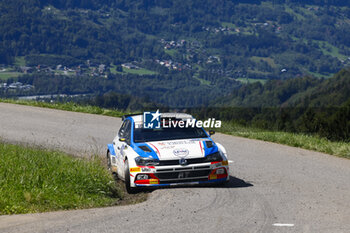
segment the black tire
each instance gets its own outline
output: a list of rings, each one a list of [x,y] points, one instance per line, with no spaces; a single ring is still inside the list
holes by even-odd
[[[113,173],[112,174],[114,179],[117,180],[118,180],[118,176],[116,172],[112,172],[112,166],[111,161],[110,151],[108,149],[107,154],[107,166],[109,171]]]
[[[129,160],[125,160],[125,183],[126,191],[130,194],[132,194],[136,192],[136,189],[130,186],[130,173],[128,161]]]
[[[107,154],[107,167],[110,172],[111,170],[111,161],[110,152],[108,149]]]

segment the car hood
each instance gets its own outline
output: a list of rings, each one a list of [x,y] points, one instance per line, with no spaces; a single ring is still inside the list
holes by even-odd
[[[207,156],[209,154],[214,153],[218,151],[218,149],[214,142],[208,138],[206,139],[194,139],[178,140],[158,141],[142,143],[139,143],[135,146],[137,147],[135,151],[142,157],[148,157],[152,156],[154,158],[161,160],[170,160],[184,158],[198,158]],[[139,148],[146,148],[143,146],[146,146],[152,151],[148,152]]]

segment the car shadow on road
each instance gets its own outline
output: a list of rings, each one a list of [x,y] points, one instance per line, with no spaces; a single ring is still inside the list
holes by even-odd
[[[245,188],[253,186],[254,185],[250,183],[246,181],[245,181],[242,179],[232,176],[230,176],[230,178],[229,182],[222,186],[218,186],[224,188]]]
[[[232,176],[230,176],[230,178],[229,182],[225,183],[219,183],[221,184],[213,183],[212,184],[186,185],[168,186],[153,188],[144,188],[139,190],[139,192],[153,192],[154,190],[161,189],[168,189],[187,188],[227,188],[244,188],[251,187],[254,185],[250,183],[245,181],[242,179]]]
[[[195,186],[192,187],[200,187],[198,188],[205,187],[222,188],[244,188],[251,187],[254,185],[250,183],[245,181],[244,180],[237,177],[231,176],[230,174],[230,178],[229,182],[221,183],[206,184]]]

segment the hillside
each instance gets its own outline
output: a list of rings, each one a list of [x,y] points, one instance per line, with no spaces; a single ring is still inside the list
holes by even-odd
[[[0,2],[0,65],[0,82],[14,83],[17,76],[28,74],[20,79],[21,83],[32,85],[27,88],[15,88],[11,91],[0,85],[1,96],[57,94],[79,94],[102,95],[109,91],[151,99],[151,101],[174,107],[189,107],[205,105],[212,100],[229,94],[244,83],[260,82],[264,83],[268,80],[282,80],[309,75],[317,77],[328,77],[349,65],[350,47],[350,12],[348,1],[227,1],[174,0],[165,2],[154,0],[135,1],[89,0],[74,1],[52,0],[47,1],[39,0],[22,1],[16,0],[5,0]]]
[[[292,79],[284,81],[276,80],[270,80],[264,85],[257,83],[247,85],[237,89],[230,95],[212,102],[212,107],[208,109],[198,109],[193,111],[204,118],[209,117],[214,117],[238,123],[239,124],[263,129],[313,134],[333,140],[339,140],[350,141],[350,69],[344,69],[328,79],[320,79],[308,77]]]
[[[335,75],[331,78],[322,82],[318,85],[314,86],[313,88],[309,88],[305,91],[299,94],[296,94],[290,97],[286,102],[286,106],[296,106],[303,107],[307,106],[314,107],[330,107],[341,106],[350,100],[350,69],[344,69]]]
[[[160,1],[125,1],[117,2],[108,0],[100,1],[41,1],[37,0],[25,1],[5,1],[0,4],[1,14],[0,25],[2,44],[0,50],[3,54],[1,63],[12,63],[15,57],[37,54],[65,55],[64,65],[74,66],[89,59],[109,65],[147,59],[164,61],[169,60],[207,71],[202,77],[213,73],[235,78],[246,77],[255,79],[260,78],[280,78],[281,70],[286,69],[282,77],[289,77],[308,73],[327,76],[338,71],[346,62],[350,55],[349,32],[349,10],[344,1],[334,1],[329,5],[322,4],[323,1],[313,1],[315,5],[311,5],[310,1],[304,1],[309,5],[304,5],[303,1],[243,1],[221,1],[217,2],[192,0],[191,1],[175,0],[164,3]],[[46,62],[27,57],[27,64],[45,63]]]
[[[296,78],[283,81],[279,80],[270,80],[263,85],[259,83],[254,83],[243,86],[235,90],[229,95],[224,98],[220,98],[212,103],[217,106],[260,107],[338,107],[340,106],[350,99],[350,69],[344,69],[339,72],[329,79],[321,79],[310,77]]]

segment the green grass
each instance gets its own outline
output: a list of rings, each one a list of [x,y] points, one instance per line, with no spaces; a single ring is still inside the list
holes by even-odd
[[[335,57],[341,60],[346,60],[348,56],[344,55],[339,52],[339,48],[336,47],[332,45],[326,41],[324,41],[312,40],[318,44],[323,54],[333,56],[331,57]]]
[[[113,205],[119,202],[123,194],[111,175],[101,164],[101,159],[95,157],[88,160],[84,159],[74,158],[60,152],[31,148],[15,145],[0,143],[0,214],[18,214],[60,210],[88,208]]]
[[[15,66],[21,67],[19,66],[25,66],[26,64],[25,57],[23,56],[18,56],[20,57],[16,57],[15,60]]]
[[[178,52],[174,49],[164,49],[164,52],[172,57],[176,55],[175,54]]]
[[[198,76],[194,75],[193,78],[197,79],[199,81],[201,81],[199,82],[203,85],[207,85],[210,86],[211,84],[211,82],[207,80],[199,78]]]
[[[22,74],[18,72],[0,72],[0,80],[4,80],[5,81],[11,78],[16,78]]]
[[[281,132],[271,131],[242,126],[236,123],[230,122],[223,122],[222,128],[217,131],[227,134],[260,140],[278,143],[281,144],[312,150],[350,159],[350,143],[342,142],[334,142],[327,139],[316,136],[307,135],[298,133]]]
[[[312,42],[317,43],[321,51],[324,55],[329,55],[333,57],[340,59],[338,60],[343,60],[345,61],[348,57],[347,55],[341,54],[339,49],[328,42],[326,41],[316,40],[312,40]],[[303,38],[303,39],[293,36],[292,37],[294,41],[300,40],[304,43],[307,43],[307,39]]]
[[[113,64],[111,64],[110,67],[110,72],[113,74],[121,74],[123,73],[116,70],[117,66]]]
[[[236,28],[237,26],[234,24],[230,22],[221,22],[222,27],[232,28]]]
[[[291,8],[289,6],[285,6],[285,10],[286,12],[292,14],[290,15],[294,15],[297,19],[297,20],[301,21],[299,20],[305,20],[305,17],[302,15],[296,12]]]
[[[329,154],[350,159],[350,143],[342,142],[334,142],[327,139],[316,136],[284,132],[271,131],[242,126],[238,124],[230,122],[223,122],[222,128],[216,130],[223,133],[231,135],[266,141],[275,142],[281,144],[312,150]],[[117,110],[109,110],[91,106],[81,106],[74,103],[46,103],[31,101],[21,101],[5,99],[0,99],[0,102],[28,105],[65,110],[70,111],[80,112],[120,117],[128,113]]]
[[[203,79],[199,77],[199,72],[196,72],[193,76],[193,78],[199,81],[201,81],[199,82],[203,85],[207,85],[210,86],[211,84],[211,82],[207,80]]]
[[[333,76],[333,74],[326,75],[315,72],[307,71],[309,74],[317,78],[329,78]]]
[[[141,75],[141,76],[144,75],[152,75],[157,74],[157,72],[142,68],[138,69],[132,69],[122,68],[123,70],[123,72],[120,72],[116,70],[116,66],[115,65],[111,65],[111,66],[110,70],[112,74],[125,74],[127,73]]]
[[[131,69],[123,68],[123,72],[132,74],[143,75],[152,75],[157,74],[157,72],[142,68],[138,69]]]
[[[236,80],[246,84],[246,83],[250,83],[259,82],[263,84],[265,84],[267,80],[263,79],[255,79],[247,78],[249,79],[245,78],[240,78],[236,79]]]
[[[262,62],[260,61],[264,61],[268,63],[272,68],[276,68],[277,66],[273,58],[267,57],[263,57],[253,56],[252,55],[251,60],[257,63]]]
[[[201,81],[199,82],[203,85],[207,85],[210,86],[211,84],[211,82],[207,80],[203,79],[199,77],[199,72],[203,70],[204,69],[200,66],[196,64],[193,68],[195,68],[193,69],[198,71],[193,75],[193,78],[199,81]]]
[[[75,75],[75,72],[69,71],[66,72],[61,70],[56,70],[53,72],[57,75],[64,75],[71,76]]]

